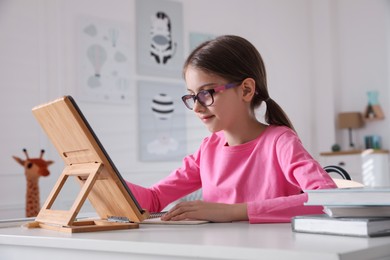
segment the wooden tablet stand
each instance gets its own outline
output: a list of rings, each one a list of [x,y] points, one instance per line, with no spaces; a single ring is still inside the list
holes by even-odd
[[[100,163],[90,163],[66,167],[57,182],[45,203],[42,207],[35,221],[29,224],[28,227],[33,228],[39,227],[47,229],[71,233],[112,230],[125,229],[131,229],[140,227],[138,223],[125,223],[111,222],[106,219],[92,219],[75,221],[77,216],[94,185],[99,181],[99,176],[104,166]],[[75,176],[82,186],[80,192],[69,211],[63,210],[52,210],[51,208],[68,178],[70,176]]]
[[[138,228],[140,222],[147,218],[149,213],[141,208],[101,144],[73,99],[69,95],[51,102],[34,108],[33,113],[49,137],[64,161],[66,166],[36,218],[34,222],[30,223],[26,226],[32,228],[37,227],[71,233]],[[69,176],[74,176],[82,187],[72,206],[69,211],[52,209],[53,205]],[[76,220],[77,215],[88,197],[88,199],[101,219],[95,220]]]

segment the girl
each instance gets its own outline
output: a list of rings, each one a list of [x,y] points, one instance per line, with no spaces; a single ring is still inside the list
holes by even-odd
[[[200,219],[215,222],[222,222],[247,220],[251,223],[280,222],[290,222],[291,217],[297,215],[322,213],[322,207],[304,206],[308,196],[301,190],[308,189],[335,188],[335,184],[329,176],[304,148],[296,134],[290,121],[278,104],[269,96],[266,83],[266,71],[260,54],[250,42],[238,36],[225,35],[204,43],[195,49],[186,60],[183,72],[189,94],[182,97],[184,104],[195,113],[210,131],[211,135],[203,140],[199,148],[195,153],[184,158],[183,165],[151,188],[144,188],[128,182],[128,185],[142,206],[150,211],[160,211],[168,204],[202,187],[203,200],[182,202],[176,205],[163,216],[162,220]],[[265,115],[266,125],[256,120],[255,111],[264,101],[267,107]]]

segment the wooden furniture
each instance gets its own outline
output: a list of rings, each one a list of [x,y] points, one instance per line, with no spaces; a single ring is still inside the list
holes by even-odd
[[[65,168],[62,173],[38,215],[35,222],[30,224],[29,227],[38,227],[67,232],[79,232],[138,228],[138,223],[122,223],[107,221],[112,218],[129,220],[133,222],[142,222],[149,214],[142,209],[119,173],[72,97],[66,96],[34,108],[32,112],[54,145],[65,164]],[[61,210],[52,208],[62,188],[69,177],[73,177],[80,183],[81,189],[70,210]],[[76,221],[76,217],[87,197],[100,217],[98,220]]]
[[[372,238],[364,238],[298,233],[292,232],[290,224],[250,224],[246,222],[239,222],[235,223],[214,223],[198,225],[176,226],[141,224],[139,229],[101,232],[91,232],[70,234],[43,229],[5,228],[0,228],[0,259],[54,259],[58,260],[81,259],[108,260],[149,259],[254,259],[324,260],[349,259],[357,260],[364,259],[390,259],[390,237]]]
[[[389,151],[385,150],[377,150],[369,149],[367,150],[357,150],[334,152],[326,152],[320,153],[319,161],[322,166],[335,165],[343,167],[349,174],[353,180],[362,183],[367,186],[390,186],[390,180],[389,157]]]

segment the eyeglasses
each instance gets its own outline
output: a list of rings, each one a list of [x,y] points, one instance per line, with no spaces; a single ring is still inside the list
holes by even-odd
[[[196,95],[190,95],[190,94],[182,96],[182,100],[188,109],[192,110],[195,104],[195,101],[198,101],[201,105],[205,107],[210,106],[214,103],[214,99],[213,94],[217,92],[232,88],[240,85],[236,83],[228,83],[228,84],[220,86],[218,86],[212,89],[204,90],[199,91]]]

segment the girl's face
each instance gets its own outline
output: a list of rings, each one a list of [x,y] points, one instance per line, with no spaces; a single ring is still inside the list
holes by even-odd
[[[237,119],[242,111],[244,103],[240,97],[241,90],[240,86],[213,93],[214,103],[209,106],[203,106],[197,100],[194,105],[193,110],[200,119],[212,133],[214,132],[236,128],[235,124]],[[212,89],[218,86],[225,85],[233,82],[228,82],[227,80],[215,75],[207,73],[189,66],[185,73],[185,78],[189,94],[196,95],[199,91]]]

